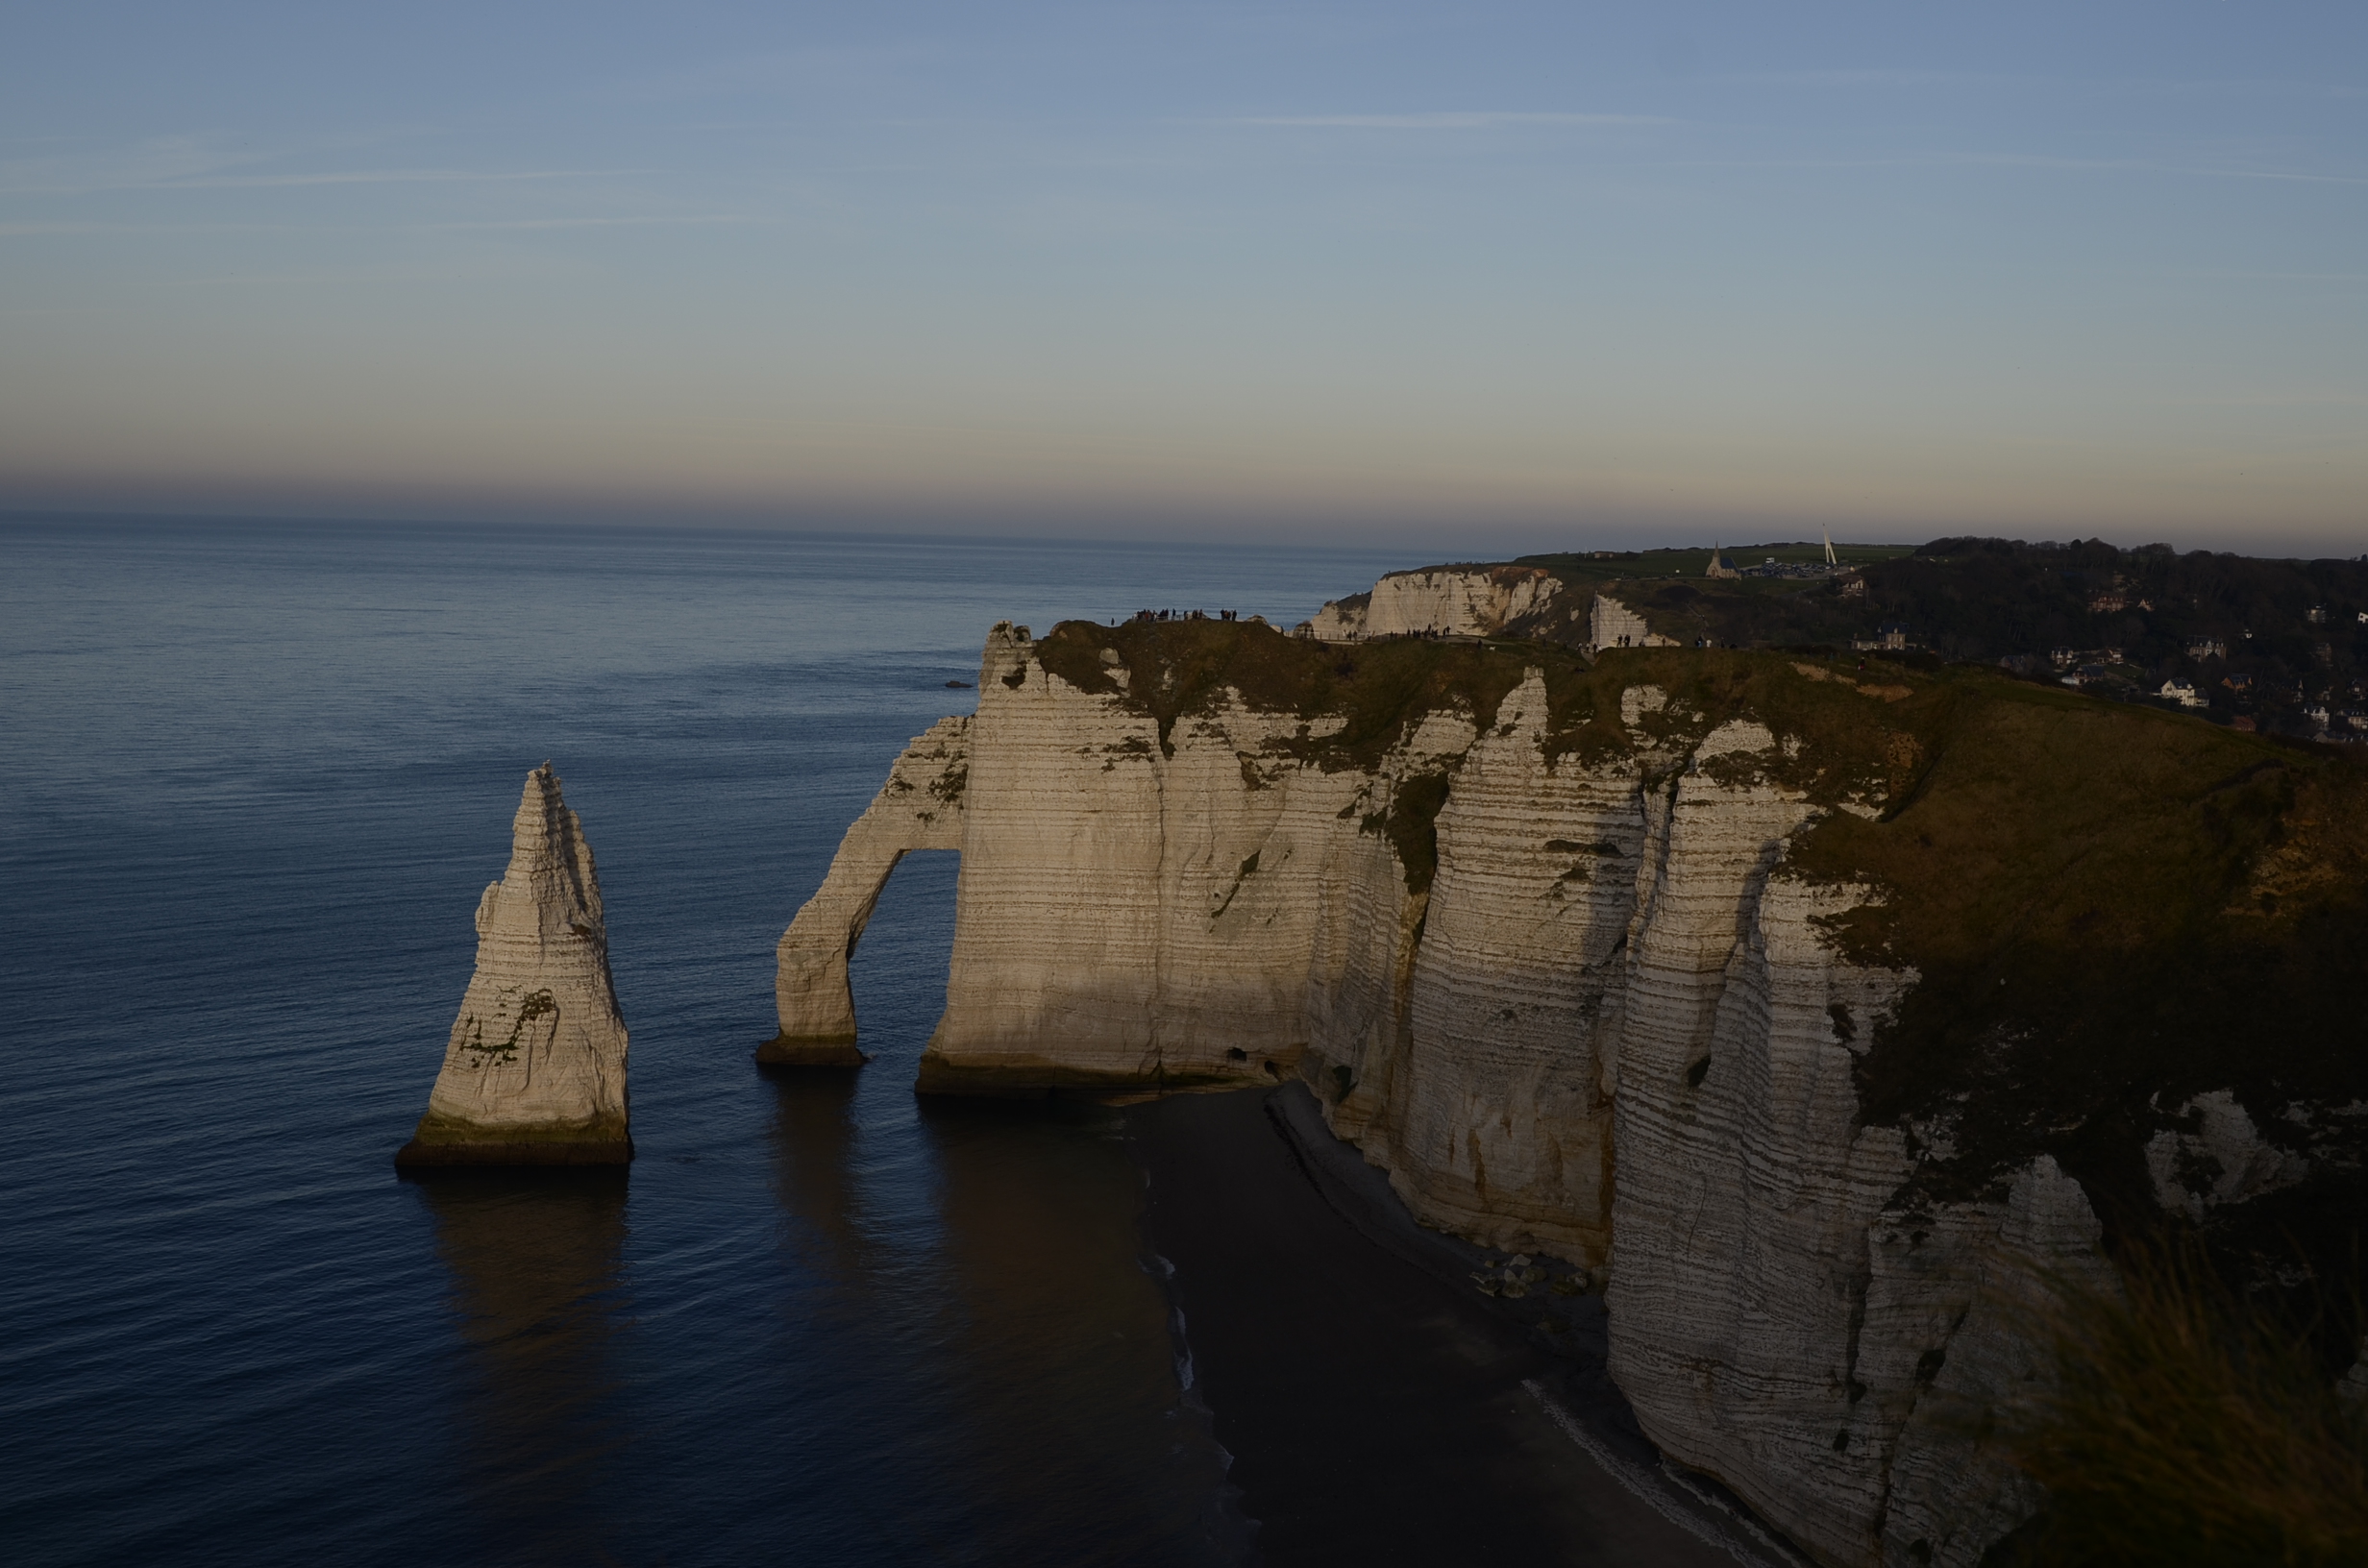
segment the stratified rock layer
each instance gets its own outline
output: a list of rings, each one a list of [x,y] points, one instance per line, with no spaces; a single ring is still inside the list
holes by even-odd
[[[485,890],[477,912],[478,956],[427,1111],[396,1160],[400,1165],[479,1164],[620,1164],[631,1160],[627,1086],[628,1039],[608,969],[602,902],[593,857],[576,815],[562,801],[559,780],[548,763],[529,773],[513,827],[513,850],[505,876]]]
[[[2031,1330],[2043,1280],[2104,1281],[2098,1199],[2192,1191],[2224,1209],[2357,1160],[2358,1061],[2335,1050],[2317,1066],[2156,1028],[2081,990],[2122,976],[2142,1000],[2208,961],[2242,977],[2294,929],[2293,900],[2331,897],[2367,858],[2351,775],[2265,754],[2251,740],[1971,674],[1851,677],[1834,663],[1685,650],[1500,653],[1418,640],[1323,645],[1246,627],[1066,625],[1040,641],[1003,625],[987,641],[975,718],[909,750],[782,946],[782,1026],[851,1033],[843,956],[896,852],[957,844],[963,857],[946,1011],[919,1067],[925,1092],[1189,1090],[1300,1076],[1421,1219],[1493,1244],[1610,1267],[1611,1368],[1647,1432],[1675,1460],[1714,1475],[1825,1564],[1972,1564],[2035,1504],[1979,1419],[2049,1375]],[[913,807],[959,766],[959,821]],[[2264,1039],[2289,1038],[2295,1017],[2254,1007]],[[2173,936],[2225,958],[2158,958]],[[2286,838],[2235,838],[2284,810]],[[2274,1080],[2294,1102],[2272,1119],[2261,1103]]]

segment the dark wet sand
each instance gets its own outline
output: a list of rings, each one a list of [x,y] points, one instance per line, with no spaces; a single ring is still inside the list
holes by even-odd
[[[1355,1150],[1326,1134],[1302,1085],[1276,1090],[1170,1097],[1127,1110],[1131,1145],[1149,1177],[1145,1231],[1153,1249],[1170,1263],[1199,1397],[1208,1407],[1266,1564],[1449,1564],[1498,1560],[1665,1568],[1775,1562],[1714,1508],[1667,1481],[1602,1371],[1599,1300],[1496,1303],[1468,1280],[1481,1251],[1418,1227]],[[1548,1411],[1549,1399],[1603,1458],[1593,1458]],[[1549,1310],[1561,1327],[1550,1338],[1535,1325]]]

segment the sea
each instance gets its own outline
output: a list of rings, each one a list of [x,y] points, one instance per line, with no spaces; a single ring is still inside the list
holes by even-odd
[[[773,1030],[773,945],[908,737],[969,706],[988,627],[1201,607],[1292,623],[1409,560],[1383,551],[621,527],[16,518],[0,524],[0,1552],[11,1564],[1213,1563],[1240,1560],[1253,1533],[1195,1386],[1190,1343],[1142,1228],[1145,1184],[1115,1112],[1095,1105],[920,1100],[912,1070],[943,1005],[956,857],[917,853],[895,874],[852,966],[868,1067],[766,1075],[750,1054]],[[390,1160],[423,1108],[473,961],[476,900],[502,870],[524,774],[549,759],[596,852],[629,1051],[635,1164],[626,1172],[396,1174]]]

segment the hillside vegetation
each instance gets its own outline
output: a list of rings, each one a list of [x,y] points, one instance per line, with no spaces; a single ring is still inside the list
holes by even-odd
[[[2045,1393],[2005,1416],[2005,1433],[2018,1464],[2049,1490],[2043,1512],[1990,1555],[1998,1568],[2072,1568],[2142,1562],[2164,1568],[2302,1568],[2368,1562],[2368,1406],[2331,1387],[2312,1347],[2316,1323],[2246,1299],[2190,1240],[2127,1248],[2117,1289],[2060,1287],[2037,1329],[2054,1349],[2059,1376]]]
[[[2300,735],[2326,728],[2314,709],[2334,717],[2337,734],[2368,738],[2339,717],[2368,702],[2368,560],[2272,560],[2151,546],[2126,551],[2098,540],[2055,544],[1962,536],[1915,547],[1836,546],[1846,576],[1708,578],[1709,550],[1528,555],[1517,563],[1548,569],[1564,585],[1560,606],[1509,629],[1565,641],[1584,640],[1586,620],[1567,614],[1567,603],[1604,593],[1645,617],[1655,631],[1683,643],[1739,647],[1851,646],[1895,626],[1912,646],[1952,660],[1998,663],[2052,680],[2071,674],[2098,694],[2134,700],[2157,698],[2164,682],[2185,682],[2212,716]],[[1799,567],[1823,560],[1821,545],[1737,546],[1722,552],[1730,565],[1749,571],[1770,560]]]

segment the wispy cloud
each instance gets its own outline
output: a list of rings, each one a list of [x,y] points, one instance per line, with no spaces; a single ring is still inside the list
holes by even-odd
[[[600,178],[641,172],[627,170],[551,170],[487,171],[422,169],[355,170],[266,175],[195,175],[150,179],[100,180],[55,184],[0,184],[0,196],[91,194],[112,191],[156,191],[423,184],[477,184]]]
[[[2368,178],[2328,174],[2178,164],[2139,159],[2098,159],[2025,155],[1960,155],[1936,160],[1962,164],[2090,171],[2135,171],[2173,174],[2201,178],[2245,179],[2313,184],[2368,184]]]
[[[2215,269],[2170,273],[2175,277],[2186,277],[2214,281],[2233,281],[2321,282],[2368,283],[2368,272],[2242,270]]]
[[[2158,406],[2215,408],[2270,408],[2357,407],[2368,406],[2368,395],[2347,389],[2269,390],[2241,391],[2220,397],[2160,396],[2149,400]]]
[[[1860,158],[1744,158],[1676,159],[1663,160],[1659,166],[1681,168],[1876,169],[1959,167],[2000,167],[2081,171],[2158,171],[2163,166],[2134,159],[2089,159],[2041,156],[1936,153]]]
[[[1659,160],[1657,166],[1672,168],[1796,169],[2012,168],[2067,172],[2157,174],[2201,179],[2254,180],[2348,185],[2368,184],[2368,177],[2190,165],[2132,159],[2094,159],[2011,154],[1911,154],[1887,157],[1856,159],[1711,159]]]
[[[2290,100],[2296,97],[2344,102],[2363,95],[2357,84],[2287,78],[2188,78],[2092,76],[2023,72],[1987,72],[1912,68],[1866,68],[1761,72],[1717,72],[1704,79],[1729,83],[1777,86],[1901,88],[1913,90],[1957,87],[1989,90],[2001,87],[2054,88],[2085,95],[2103,91],[2155,94],[2272,95]]]
[[[1962,84],[1986,86],[2045,80],[2035,76],[1922,69],[1864,68],[1764,72],[1718,72],[1722,81],[1813,86],[1921,86]]]
[[[1504,111],[1445,111],[1414,113],[1236,116],[1217,123],[1240,126],[1430,131],[1462,131],[1534,126],[1607,127],[1665,125],[1677,123],[1667,117],[1607,113]]]
[[[397,226],[440,231],[479,231],[547,230],[630,227],[702,226],[755,223],[769,220],[746,214],[693,214],[685,215],[654,215],[469,221]]]
[[[214,134],[197,133],[146,138],[133,143],[0,161],[0,188],[12,193],[72,193],[213,175],[254,160],[231,148],[224,137]],[[54,138],[57,143],[71,148],[80,145],[76,140]]]
[[[639,169],[524,168],[429,166],[356,167],[378,159],[365,151],[428,133],[410,130],[260,145],[218,132],[191,132],[95,147],[73,138],[50,138],[51,144],[67,150],[0,159],[0,198],[158,192],[386,185],[489,184],[629,177],[658,172]]]
[[[49,235],[203,233],[365,233],[552,230],[755,224],[778,220],[749,214],[653,214],[371,224],[315,224],[228,222],[156,223],[116,223],[60,221],[0,222],[0,238]]]
[[[2228,178],[2315,184],[2330,184],[2355,185],[2368,184],[2368,177],[2331,175],[2235,169],[2201,169],[2184,172]]]
[[[639,172],[627,170],[540,170],[507,171],[429,170],[339,171],[306,174],[230,176],[161,183],[140,188],[223,188],[393,184],[492,183],[605,177]]]

